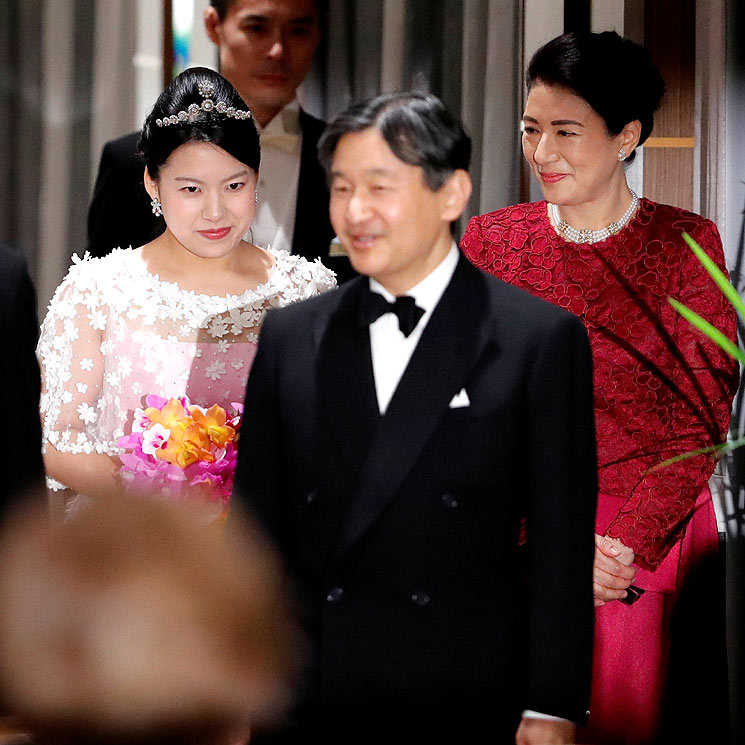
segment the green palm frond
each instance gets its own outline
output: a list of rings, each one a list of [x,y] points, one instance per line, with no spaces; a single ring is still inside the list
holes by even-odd
[[[699,330],[731,356],[736,359],[745,366],[745,353],[725,335],[718,329],[699,315],[683,304],[673,298],[668,298],[668,302],[690,323]]]
[[[745,352],[721,331],[685,305],[672,297],[668,297],[668,302],[681,316],[742,365],[745,366]],[[726,275],[690,235],[683,231],[683,238],[711,277],[737,312],[741,320],[745,323],[745,304],[735,288],[729,281]],[[668,459],[650,469],[654,471],[677,462],[700,455],[709,454],[718,458],[744,445],[745,445],[745,436],[738,432],[733,440],[687,452]]]
[[[724,272],[720,270],[709,256],[689,234],[683,232],[683,237],[686,242],[717,285],[733,306],[745,323],[745,303],[739,295],[736,289],[732,286]]]

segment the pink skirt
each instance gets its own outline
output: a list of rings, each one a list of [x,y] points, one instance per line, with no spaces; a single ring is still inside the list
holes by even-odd
[[[632,606],[612,601],[596,610],[592,689],[589,724],[578,733],[577,743],[640,745],[653,743],[660,721],[669,649],[670,616],[687,574],[699,561],[718,550],[718,533],[710,490],[707,484],[697,499],[693,515],[684,534],[654,573],[638,568],[633,584],[645,590],[645,594]],[[601,494],[598,501],[597,530],[602,535],[618,511],[622,501],[617,497]]]

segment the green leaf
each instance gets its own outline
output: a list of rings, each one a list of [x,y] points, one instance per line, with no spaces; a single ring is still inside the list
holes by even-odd
[[[744,321],[745,321],[745,303],[739,295],[736,289],[732,286],[724,272],[719,269],[715,263],[709,256],[689,234],[683,232],[683,238],[715,282],[719,287]]]
[[[683,304],[673,298],[668,297],[668,301],[676,311],[682,315],[686,320],[703,333],[731,356],[740,362],[741,364],[745,365],[745,353],[718,329],[699,315]]]
[[[708,454],[717,454],[717,458],[721,452],[724,451],[728,443],[723,443],[721,444],[685,452],[685,453],[669,458],[657,464],[650,469],[650,473],[656,471],[681,461],[686,460],[699,455]],[[745,438],[741,443],[745,443]]]
[[[649,472],[656,471],[675,463],[703,454],[714,454],[719,458],[731,452],[745,444],[745,436],[738,437],[738,439],[703,448],[687,452],[670,458],[652,467]]]

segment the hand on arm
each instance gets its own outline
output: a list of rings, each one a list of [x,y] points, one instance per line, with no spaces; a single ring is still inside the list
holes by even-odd
[[[117,457],[101,453],[83,453],[61,452],[47,444],[44,460],[47,473],[54,479],[64,484],[70,489],[76,492],[93,498],[110,496],[121,489],[121,484],[118,475],[120,465]]]
[[[574,743],[575,739],[576,727],[574,723],[568,720],[546,719],[523,716],[516,735],[516,745],[564,745]]]
[[[595,556],[593,570],[593,586],[594,604],[597,608],[608,602],[626,597],[626,590],[632,582],[637,570],[632,566],[635,556],[634,551],[616,539],[595,534]]]

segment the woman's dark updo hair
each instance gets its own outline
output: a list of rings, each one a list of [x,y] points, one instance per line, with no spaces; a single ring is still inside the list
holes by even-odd
[[[200,83],[211,82],[215,91],[210,97],[216,103],[223,102],[229,107],[244,111],[250,110],[232,85],[223,77],[214,71],[201,66],[188,69],[177,76],[160,95],[145,121],[139,141],[138,148],[142,154],[150,176],[156,181],[159,177],[160,169],[176,149],[185,143],[196,142],[210,143],[219,147],[255,171],[259,169],[260,157],[259,137],[253,118],[241,119],[232,118],[220,113],[214,108],[209,112],[201,110],[190,120],[167,126],[158,126],[155,120],[177,115],[181,111],[187,111],[190,104],[201,105],[205,97],[200,94],[198,87]]]
[[[639,119],[641,126],[641,134],[638,145],[641,146],[651,133],[654,122],[654,113],[658,107],[664,91],[664,81],[645,48],[610,31],[600,33],[574,32],[556,37],[537,50],[530,60],[526,75],[527,91],[539,83],[564,87],[585,100],[604,121],[610,136],[617,136],[629,122]],[[632,162],[635,151],[625,161]]]

